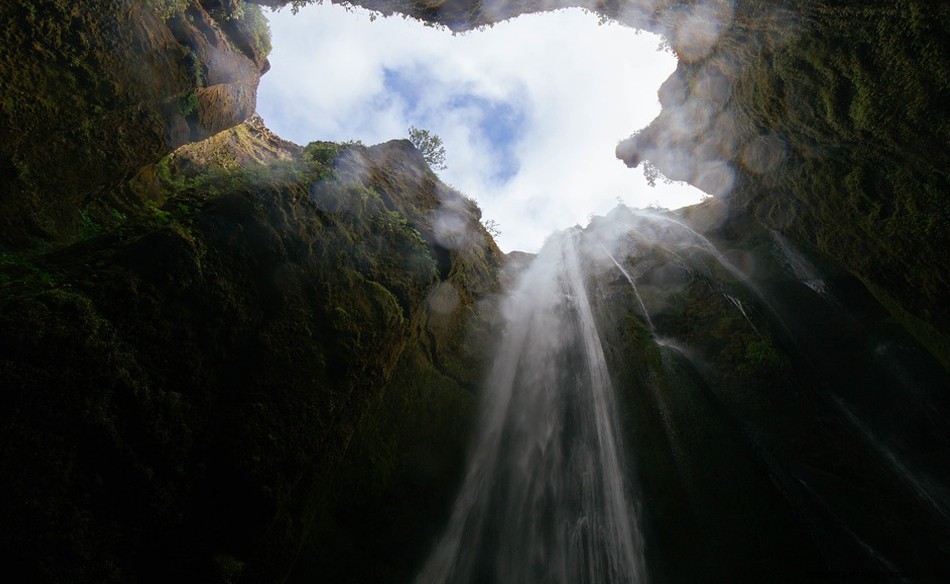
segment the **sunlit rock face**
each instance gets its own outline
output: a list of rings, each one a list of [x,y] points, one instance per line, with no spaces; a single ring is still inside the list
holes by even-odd
[[[0,200],[0,244],[24,247],[39,239],[64,239],[75,235],[84,220],[102,221],[103,208],[117,204],[90,193],[126,177],[181,145],[240,124],[254,112],[257,86],[270,48],[265,23],[249,17],[258,7],[249,7],[239,15],[232,12],[237,3],[159,0],[145,1],[116,0],[81,9],[55,1],[6,1],[0,10],[4,23],[2,65],[4,80],[0,92],[0,167],[4,183],[4,195]]]

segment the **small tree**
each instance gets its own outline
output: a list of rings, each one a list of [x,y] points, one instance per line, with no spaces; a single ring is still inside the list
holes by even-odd
[[[482,219],[481,223],[489,234],[494,238],[498,238],[501,234],[500,225],[496,220],[492,219]]]
[[[445,162],[446,152],[441,138],[437,135],[426,130],[410,126],[409,130],[409,139],[412,143],[422,154],[427,163],[435,170],[446,170]]]
[[[657,179],[661,180],[665,184],[673,184],[673,181],[661,173],[658,168],[648,161],[643,161],[643,173],[648,185],[655,188]]]

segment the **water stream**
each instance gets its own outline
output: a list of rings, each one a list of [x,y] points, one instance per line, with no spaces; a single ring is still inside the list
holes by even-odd
[[[617,260],[603,245],[601,248],[609,257],[631,286],[631,287],[640,307],[652,336],[655,336],[656,332],[650,316],[637,287],[635,281],[622,265]]]
[[[563,583],[636,583],[645,581],[642,545],[636,509],[615,420],[616,408],[601,343],[586,290],[574,232],[564,232],[551,238],[529,269],[525,271],[503,306],[507,329],[484,389],[479,435],[470,454],[469,467],[448,526],[416,580],[418,584],[452,583],[505,584],[550,582]]]
[[[657,581],[700,581],[712,566],[729,565],[734,581],[753,581],[742,571],[749,561],[758,562],[758,571],[843,567],[894,572],[919,560],[888,535],[909,525],[925,524],[934,535],[917,538],[922,546],[940,546],[950,521],[950,496],[939,452],[945,451],[942,376],[885,330],[870,327],[879,316],[833,271],[828,280],[805,252],[775,232],[770,246],[718,248],[704,235],[678,219],[653,212],[621,209],[585,229],[556,234],[520,276],[501,306],[505,331],[483,390],[478,432],[469,455],[467,472],[447,526],[417,577],[416,584],[646,583],[645,549]],[[623,420],[640,467],[634,468],[623,451],[615,399],[602,342],[606,342],[616,378],[637,408]],[[876,504],[879,491],[892,499],[869,522],[864,510]],[[646,339],[628,318],[639,311],[650,334]],[[715,527],[716,537],[693,540],[694,530]],[[617,269],[631,287],[615,286]],[[734,310],[743,317],[721,318],[717,312]],[[726,258],[741,257],[748,274]],[[921,564],[941,566],[939,553]],[[682,558],[705,557],[694,568]],[[642,493],[645,545],[639,520]],[[842,282],[833,293],[828,281]]]
[[[770,230],[769,233],[775,243],[780,258],[791,273],[805,285],[821,296],[830,301],[837,302],[828,284],[820,275],[816,267],[798,250],[793,242],[775,230]]]

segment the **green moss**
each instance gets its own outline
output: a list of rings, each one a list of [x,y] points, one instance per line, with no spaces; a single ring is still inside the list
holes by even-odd
[[[182,116],[187,117],[193,116],[197,113],[199,102],[197,95],[193,92],[189,92],[180,96],[177,101],[178,109]]]
[[[272,49],[270,27],[267,19],[259,5],[242,0],[237,0],[224,6],[211,9],[210,13],[224,28],[233,42],[253,60],[261,63],[268,56]]]
[[[896,310],[930,322],[943,337],[950,318],[941,299],[947,287],[948,263],[944,251],[950,243],[950,208],[939,200],[947,188],[945,144],[950,142],[950,121],[938,104],[950,98],[950,65],[939,41],[950,27],[950,10],[914,0],[905,0],[886,7],[845,7],[817,1],[800,9],[809,16],[798,35],[780,48],[751,59],[734,87],[734,107],[748,118],[742,126],[762,128],[787,140],[790,155],[784,174],[764,187],[758,180],[740,181],[732,200],[751,209],[759,218],[837,258],[865,280],[888,294]]]
[[[167,20],[183,13],[190,3],[190,0],[148,0],[147,3],[162,19]]]
[[[305,158],[316,162],[320,164],[329,164],[340,154],[340,148],[336,143],[319,141],[309,143],[304,149],[303,154]]]
[[[80,227],[78,237],[81,240],[88,239],[94,237],[100,233],[103,228],[89,216],[86,211],[80,211]]]
[[[269,55],[272,49],[270,28],[267,19],[262,12],[261,7],[255,4],[244,4],[244,19],[250,31],[251,37],[251,41],[257,54],[263,57]]]
[[[13,294],[21,294],[24,290],[33,291],[42,290],[52,287],[59,276],[53,267],[49,266],[44,260],[42,251],[25,251],[21,252],[0,252],[0,297]]]

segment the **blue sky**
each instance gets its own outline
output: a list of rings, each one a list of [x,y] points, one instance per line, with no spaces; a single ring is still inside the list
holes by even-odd
[[[458,35],[398,17],[371,20],[368,13],[327,4],[306,7],[295,16],[288,10],[268,14],[273,34],[272,70],[261,81],[257,108],[269,127],[285,138],[301,144],[316,140],[361,140],[368,145],[406,136],[410,125],[435,131],[445,142],[448,168],[439,173],[442,180],[479,201],[484,217],[499,222],[502,234],[498,241],[503,250],[536,251],[551,231],[587,222],[589,214],[605,214],[619,199],[634,207],[654,204],[674,208],[699,201],[703,194],[685,184],[647,186],[640,171],[627,169],[612,153],[617,142],[650,122],[659,110],[655,91],[676,66],[673,56],[657,51],[659,37],[614,25],[598,25],[596,17],[578,10],[524,16],[482,31]]]
[[[463,87],[459,92],[447,92],[448,98],[437,108],[453,113],[461,113],[474,124],[470,129],[484,142],[491,145],[491,150],[485,154],[491,157],[492,165],[488,179],[490,184],[503,184],[512,178],[520,168],[514,149],[524,132],[525,116],[520,102],[487,98]],[[409,120],[416,120],[413,125],[426,128],[437,123],[425,98],[428,89],[440,81],[429,75],[432,71],[423,67],[409,69],[383,69],[385,99],[400,101]]]

